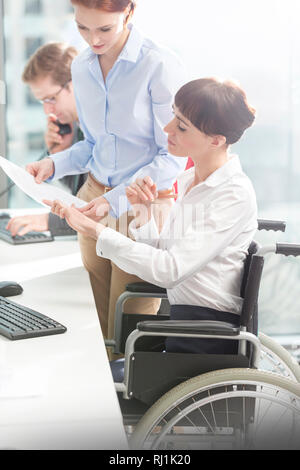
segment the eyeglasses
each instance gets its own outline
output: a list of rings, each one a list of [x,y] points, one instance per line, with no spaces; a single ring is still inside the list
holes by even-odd
[[[69,80],[58,90],[59,91],[52,96],[53,97],[42,99],[44,100],[37,100],[42,104],[52,104],[52,105],[56,104],[57,98],[57,97],[61,92],[67,85],[68,83],[72,81],[73,80]]]

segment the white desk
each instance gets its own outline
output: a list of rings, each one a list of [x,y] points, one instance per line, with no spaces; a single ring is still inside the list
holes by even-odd
[[[24,292],[19,296],[12,297],[11,300],[30,307],[55,319],[67,327],[67,332],[59,335],[12,341],[0,335],[0,448],[27,449],[127,449],[127,443],[120,410],[112,378],[90,286],[87,274],[81,265],[77,241],[59,241],[30,245],[12,246],[0,240],[0,280],[16,280],[23,286]],[[55,273],[55,263],[59,271]]]

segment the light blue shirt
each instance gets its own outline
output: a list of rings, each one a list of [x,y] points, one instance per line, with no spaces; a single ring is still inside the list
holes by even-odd
[[[175,93],[185,81],[185,72],[181,63],[174,53],[143,37],[134,26],[128,25],[131,31],[127,41],[117,60],[104,81],[97,55],[89,47],[72,62],[72,76],[77,109],[79,120],[85,139],[66,150],[51,156],[55,165],[54,179],[58,179],[68,174],[75,174],[89,172],[102,184],[114,188],[104,196],[110,204],[112,216],[118,217],[130,207],[125,196],[125,188],[138,177],[149,175],[156,182],[158,189],[171,188],[178,175],[185,169],[187,158],[172,157],[167,150],[167,136],[162,129],[172,118],[172,105]]]

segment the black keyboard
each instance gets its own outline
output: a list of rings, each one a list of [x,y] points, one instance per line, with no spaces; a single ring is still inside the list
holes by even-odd
[[[51,234],[46,234],[42,232],[29,232],[22,236],[17,235],[13,237],[10,231],[5,229],[10,219],[10,215],[5,215],[1,214],[0,217],[0,239],[1,239],[9,243],[14,245],[18,245],[32,243],[48,242],[55,240]]]
[[[20,305],[12,301],[0,296],[0,334],[11,340],[16,340],[63,333],[68,329],[54,320],[44,315],[29,308]]]

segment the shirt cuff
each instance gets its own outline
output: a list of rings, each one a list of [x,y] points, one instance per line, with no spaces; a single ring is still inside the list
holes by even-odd
[[[136,241],[146,243],[152,246],[156,246],[157,241],[159,237],[159,233],[154,217],[152,216],[150,220],[145,224],[136,229],[135,220],[132,221],[129,225],[129,233],[133,236]]]
[[[132,243],[132,240],[121,234],[113,229],[107,227],[102,230],[98,238],[96,245],[96,252],[98,256],[106,258],[111,259],[117,256],[119,251],[125,250],[127,246]]]
[[[110,206],[110,213],[113,217],[118,218],[124,213],[130,211],[130,205],[126,196],[125,188],[127,187],[122,183],[102,196],[109,202]]]
[[[54,166],[54,172],[52,176],[46,181],[49,181],[59,179],[64,176],[68,174],[71,174],[70,167],[69,154],[69,150],[68,150],[54,154],[49,155],[49,159],[50,158],[53,160]]]

